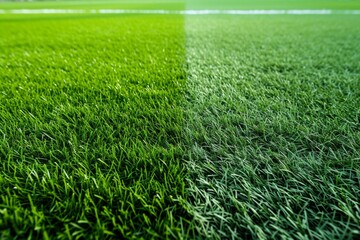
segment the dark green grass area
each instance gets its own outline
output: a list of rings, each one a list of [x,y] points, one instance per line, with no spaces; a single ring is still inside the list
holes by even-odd
[[[180,144],[182,113],[179,103],[183,97],[183,89],[186,78],[183,65],[185,60],[183,17],[179,16],[132,16],[72,19],[49,19],[45,21],[33,21],[28,17],[23,21],[0,20],[0,222],[0,239],[51,238],[69,239],[73,238],[94,239],[117,238],[121,237],[130,239],[171,238],[186,234],[188,224],[182,219],[187,216],[177,198],[184,194],[184,170],[179,160],[183,154]]]
[[[187,55],[189,70],[185,110],[189,151],[186,156],[191,174],[187,188],[190,212],[195,216],[195,224],[202,237],[211,239],[357,239],[360,235],[360,77],[360,17],[354,16],[187,16]]]

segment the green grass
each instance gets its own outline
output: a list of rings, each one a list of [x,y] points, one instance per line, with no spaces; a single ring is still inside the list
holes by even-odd
[[[105,15],[88,14],[60,15],[22,15],[0,14],[0,239],[211,239],[357,239],[360,235],[360,45],[360,17],[356,15],[300,16],[244,16],[204,15],[200,16],[117,14]],[[187,9],[360,9],[358,1],[283,1],[278,0],[234,1],[187,1]],[[0,9],[44,8],[75,9],[184,9],[184,3],[174,1],[62,1],[19,3],[0,3]]]
[[[359,204],[360,188],[360,84],[360,46],[360,28],[358,16],[197,16],[188,16],[186,21],[187,43],[187,56],[189,68],[186,99],[184,106],[187,125],[185,129],[189,152],[185,155],[191,175],[187,187],[189,210],[195,217],[195,224],[201,236],[211,239],[238,238],[263,239],[353,239],[360,236],[360,209]]]
[[[129,238],[175,237],[184,234],[186,223],[181,220],[185,212],[176,198],[185,194],[184,166],[179,162],[183,152],[180,145],[182,113],[179,103],[183,98],[183,89],[186,78],[183,66],[185,58],[183,20],[182,16],[124,16],[72,19],[49,19],[42,21],[33,21],[27,16],[25,21],[0,20],[0,104],[0,196],[0,238],[41,238],[47,236],[63,238],[94,238],[101,239],[114,236]]]
[[[178,10],[182,10],[184,7],[184,1],[179,0],[138,0],[134,1],[128,0],[88,0],[63,0],[57,1],[53,0],[47,1],[21,2],[16,2],[12,1],[6,2],[0,2],[0,9],[60,9],[125,9],[159,9]]]
[[[128,0],[89,0],[63,0],[55,1],[55,0],[27,2],[16,2],[9,0],[11,1],[0,2],[0,9],[40,9],[44,8],[61,9],[115,9],[119,8],[124,9],[162,9],[183,10],[184,2],[187,3],[188,9],[360,9],[360,1],[356,0],[138,0],[134,1]]]
[[[251,9],[249,10],[258,9],[335,9],[360,9],[360,1],[356,0],[188,0],[187,3],[188,8],[193,9]]]

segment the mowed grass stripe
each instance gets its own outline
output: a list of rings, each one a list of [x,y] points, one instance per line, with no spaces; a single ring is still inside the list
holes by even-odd
[[[23,2],[20,3],[12,1],[0,2],[0,9],[121,9],[160,9],[183,10],[184,2],[193,9],[222,9],[226,10],[231,9],[247,10],[256,9],[276,9],[280,10],[285,9],[342,9],[360,9],[360,2],[353,0],[294,0],[290,1],[286,0],[163,0],[159,1],[147,0],[137,0],[133,1],[129,0],[108,0],[104,1],[100,0],[82,0],[70,1],[66,0],[48,1],[38,1]]]
[[[180,10],[184,8],[184,1],[172,0],[162,0],[158,1],[148,0],[98,0],[77,0],[73,1],[63,0],[52,1],[52,0],[39,1],[35,0],[35,1],[22,2],[6,1],[0,2],[0,9],[40,9],[84,9],[88,10],[95,9],[128,9],[132,10],[137,9],[167,9]]]
[[[0,23],[0,225],[0,239],[55,237],[61,239],[82,238],[87,239],[126,238],[130,239],[173,238],[186,234],[186,214],[179,202],[185,191],[185,173],[180,160],[184,153],[180,143],[181,128],[183,123],[182,112],[178,102],[182,101],[186,77],[183,65],[185,60],[183,16],[124,16],[58,19],[50,17],[45,21],[32,21],[31,17],[26,16],[24,21],[10,21],[7,15]]]
[[[359,155],[360,143],[359,118],[360,114],[359,61],[359,17],[355,16],[194,16],[186,16],[188,78],[185,112],[188,153],[186,157],[190,174],[187,187],[189,210],[194,216],[194,223],[200,236],[209,239],[357,239],[360,233],[359,223],[360,169]]]

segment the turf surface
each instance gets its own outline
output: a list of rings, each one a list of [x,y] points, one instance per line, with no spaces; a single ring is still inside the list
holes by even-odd
[[[183,17],[153,15],[149,16],[134,16],[59,18],[5,16],[6,20],[0,20],[0,79],[0,134],[0,173],[0,205],[1,213],[0,222],[1,238],[40,238],[48,236],[56,236],[60,238],[99,238],[121,236],[128,238],[178,236],[182,233],[180,217],[186,215],[175,197],[184,195],[184,171],[180,161],[182,153],[180,143],[182,112],[178,104],[183,97],[183,89],[186,78],[183,65],[185,60]]]
[[[360,9],[360,1],[356,0],[187,0],[187,8],[192,9],[246,9],[251,9],[249,10],[258,9],[318,9],[343,9],[347,10],[354,9]]]
[[[235,16],[216,15],[204,16],[114,14],[110,15],[22,15],[0,14],[0,239],[46,238],[75,239],[167,239],[232,239],[250,238],[259,239],[356,239],[360,234],[360,169],[359,165],[360,63],[360,16],[342,15],[318,16]],[[274,1],[197,0],[187,2],[186,9],[360,9],[358,1]],[[175,1],[100,1],[67,1],[20,3],[0,3],[0,9],[48,8],[71,9],[184,9],[184,3]]]
[[[184,1],[172,0],[134,0],[136,1],[128,0],[85,0],[65,0],[53,1],[44,1],[22,2],[21,3],[12,1],[0,2],[0,8],[3,9],[86,9],[126,9],[155,9],[180,10],[184,9]]]
[[[360,174],[359,162],[360,136],[359,126],[360,106],[360,49],[359,44],[360,28],[358,16],[241,16],[188,16],[186,21],[187,31],[187,56],[189,67],[187,103],[184,107],[187,119],[186,134],[190,151],[186,156],[192,176],[187,188],[190,209],[196,220],[196,225],[202,236],[211,239],[236,238],[265,239],[353,239],[360,234],[359,188]]]
[[[179,10],[183,10],[185,3],[188,9],[251,9],[249,10],[257,9],[338,9],[336,10],[343,9],[347,10],[354,9],[360,9],[360,1],[356,0],[184,0],[137,0],[133,1],[129,0],[106,0],[102,1],[98,0],[68,0],[46,1],[20,2],[22,3],[11,1],[0,2],[0,9],[81,9],[156,9]]]

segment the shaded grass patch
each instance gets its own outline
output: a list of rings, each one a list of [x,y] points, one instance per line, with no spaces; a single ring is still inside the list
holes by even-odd
[[[188,152],[186,158],[191,175],[188,181],[189,211],[193,213],[195,224],[200,236],[213,239],[247,238],[264,239],[272,238],[279,239],[356,239],[359,235],[360,160],[359,155],[360,144],[359,123],[360,96],[359,79],[359,36],[358,17],[345,16],[187,16],[187,60],[189,67],[189,75],[185,111]]]

